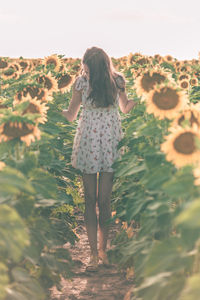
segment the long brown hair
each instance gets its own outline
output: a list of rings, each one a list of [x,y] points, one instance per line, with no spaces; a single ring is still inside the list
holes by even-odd
[[[115,71],[113,66],[112,61],[108,55],[107,55],[103,49],[97,47],[93,47],[87,49],[82,59],[82,63],[88,66],[89,70],[89,83],[91,88],[91,92],[89,94],[87,98],[91,98],[93,103],[97,107],[107,107],[114,104],[116,100],[117,92],[117,87],[120,88],[115,80],[119,76],[125,81],[123,75]]]

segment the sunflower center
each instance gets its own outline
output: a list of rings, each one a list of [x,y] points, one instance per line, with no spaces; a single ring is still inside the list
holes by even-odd
[[[8,69],[4,71],[4,75],[7,76],[12,76],[15,71],[13,67],[12,67],[8,68]]]
[[[51,59],[49,59],[47,60],[47,64],[53,64],[55,67],[57,64],[56,59],[55,61],[52,57]]]
[[[23,122],[19,122],[13,126],[11,126],[10,122],[6,122],[4,126],[3,134],[9,137],[15,138],[25,136],[33,132],[34,126],[30,124],[27,124]]]
[[[66,74],[64,75],[62,75],[60,79],[58,81],[58,88],[60,89],[65,87],[69,85],[71,81],[71,79],[72,79],[70,75]]]
[[[187,81],[182,81],[181,83],[181,87],[185,89],[186,87],[187,89],[189,85]]]
[[[190,83],[192,84],[190,85],[196,85],[197,84],[197,80],[195,79],[191,79]]]
[[[170,56],[167,56],[166,59],[169,63],[170,62],[174,59]]]
[[[148,72],[144,74],[141,82],[142,86],[145,91],[149,92],[149,89],[150,91],[157,82],[159,84],[165,80],[165,76],[164,76],[157,72],[154,72],[152,76],[150,76],[149,72]]]
[[[159,91],[154,93],[152,100],[155,105],[160,109],[163,110],[167,110],[174,109],[177,105],[179,102],[179,97],[176,91],[176,90],[173,89],[168,87],[164,87]]]
[[[192,133],[190,132],[186,132],[181,134],[175,139],[174,143],[174,147],[176,151],[183,154],[188,155],[192,154],[196,149],[195,144],[195,135]]]

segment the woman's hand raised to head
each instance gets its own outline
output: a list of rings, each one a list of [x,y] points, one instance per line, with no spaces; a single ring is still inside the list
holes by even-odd
[[[69,105],[68,110],[63,110],[61,114],[70,122],[74,121],[76,119],[78,112],[80,108],[82,98],[82,94],[81,91],[77,90],[75,87],[76,82],[75,82],[72,89],[72,98]]]

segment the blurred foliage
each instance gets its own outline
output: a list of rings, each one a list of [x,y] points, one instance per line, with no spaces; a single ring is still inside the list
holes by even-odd
[[[133,269],[134,286],[128,295],[126,299],[143,300],[180,300],[184,299],[193,300],[198,299],[200,291],[198,283],[200,272],[200,239],[199,204],[200,188],[194,184],[194,179],[191,165],[178,169],[171,163],[167,161],[164,154],[160,150],[160,145],[163,141],[171,122],[167,119],[159,120],[152,115],[146,113],[145,104],[141,99],[134,95],[134,87],[132,83],[132,78],[127,71],[128,90],[137,104],[122,122],[124,131],[124,136],[118,147],[126,149],[124,155],[114,163],[115,177],[112,204],[116,212],[113,220],[118,220],[122,224],[122,229],[112,241],[114,248],[110,254],[114,261],[119,263],[120,267],[128,271]],[[199,86],[193,86],[189,92],[190,101],[194,103],[199,102]],[[175,69],[168,63],[163,63],[163,67],[169,69],[174,75]],[[127,226],[125,230],[123,226],[125,222]],[[133,62],[131,69],[135,66]],[[129,234],[131,228],[132,235]]]

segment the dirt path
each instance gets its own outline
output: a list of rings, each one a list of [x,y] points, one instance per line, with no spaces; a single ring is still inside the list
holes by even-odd
[[[78,225],[77,232],[80,236],[80,240],[73,246],[66,244],[62,247],[69,249],[72,257],[75,263],[75,266],[73,270],[74,274],[70,281],[63,278],[61,279],[62,290],[60,293],[54,286],[51,290],[51,299],[68,300],[123,300],[125,295],[134,283],[129,281],[126,278],[125,273],[119,271],[116,266],[112,265],[113,266],[106,267],[100,264],[97,272],[88,272],[85,270],[86,266],[89,261],[89,254],[90,254],[88,241],[86,232],[84,224],[83,216],[79,214],[78,219]],[[113,224],[115,225],[111,225],[109,241],[108,242],[108,250],[110,247],[110,242],[113,237],[118,229],[118,224]]]

